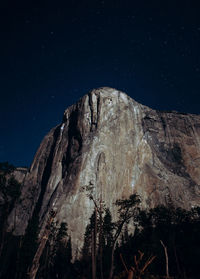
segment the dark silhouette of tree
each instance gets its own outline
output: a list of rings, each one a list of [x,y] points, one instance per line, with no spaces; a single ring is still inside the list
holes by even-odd
[[[16,279],[19,279],[24,278],[22,279],[28,278],[28,270],[31,264],[38,247],[38,225],[39,223],[38,216],[34,215],[28,224],[25,235],[22,241],[19,257],[19,262]]]
[[[8,277],[13,276],[13,272],[15,274],[16,265],[16,261],[18,250],[12,248],[17,246],[17,238],[15,241],[11,234],[6,233],[7,221],[8,215],[9,215],[21,193],[21,185],[14,177],[12,173],[14,171],[15,167],[6,162],[7,163],[0,163],[0,221],[0,263],[1,261],[0,270],[0,277],[6,278],[6,272],[8,275]]]
[[[0,162],[0,172],[1,172],[6,175],[7,174],[9,174],[15,170],[15,167],[13,165],[8,163],[9,162]]]
[[[57,237],[55,245],[55,254],[53,266],[53,278],[58,278],[62,279],[69,278],[71,270],[71,262],[72,256],[71,243],[71,239],[68,235],[67,230],[67,224],[65,223],[61,223],[57,236]]]
[[[102,249],[103,259],[102,263],[103,269],[103,276],[105,276],[105,278],[108,278],[109,273],[108,273],[111,262],[111,256],[110,258],[112,247],[113,239],[113,235],[114,225],[112,221],[112,217],[109,209],[107,208],[106,207],[105,214],[105,215],[103,219],[102,232]]]
[[[103,219],[103,247],[111,247],[113,241],[113,237],[114,223],[112,222],[112,218],[110,210],[107,208],[106,207],[105,214],[105,215]]]
[[[89,274],[93,273],[92,274],[93,278],[94,277],[96,273],[96,255],[95,255],[97,251],[96,245],[96,241],[94,241],[94,236],[97,240],[97,234],[99,234],[99,219],[96,213],[96,208],[94,208],[94,210],[90,218],[90,221],[86,228],[85,234],[84,237],[84,243],[82,251],[82,260],[86,263],[84,264],[88,267],[87,270],[84,271]],[[95,236],[94,234],[95,231]],[[95,268],[94,266],[95,264]]]
[[[109,279],[112,279],[113,275],[114,267],[114,252],[116,247],[117,241],[120,235],[125,224],[128,224],[132,218],[136,218],[136,216],[138,212],[138,206],[140,202],[139,196],[135,194],[133,194],[127,199],[121,199],[116,201],[116,203],[115,203],[118,208],[118,213],[119,217],[117,222],[114,223],[115,231],[113,237],[111,253],[111,262],[109,274]]]
[[[138,225],[133,236],[117,250],[118,258],[120,253],[122,252],[129,266],[134,259],[130,256],[140,250],[144,252],[146,256],[150,256],[152,254],[156,255],[156,259],[151,265],[149,269],[150,273],[156,276],[162,276],[166,275],[178,278],[198,278],[198,259],[200,256],[200,242],[199,238],[200,228],[199,224],[200,220],[199,208],[193,208],[189,211],[179,208],[168,208],[160,205],[159,207],[148,210],[141,210],[138,216]],[[166,271],[166,249],[163,250],[160,240],[164,245],[167,248],[168,266],[169,271]],[[117,271],[119,273],[119,267]]]
[[[93,235],[96,225],[97,229],[97,234],[102,233],[101,239],[98,244],[100,246],[97,248],[99,261],[101,259],[101,255],[100,250],[101,249],[104,256],[102,263],[104,272],[101,271],[101,278],[105,272],[108,278],[112,278],[114,267],[114,252],[116,247],[117,241],[120,235],[125,224],[128,224],[131,219],[136,215],[137,209],[137,205],[141,202],[138,196],[134,194],[127,199],[123,200],[117,200],[115,204],[118,208],[118,212],[119,218],[117,222],[113,223],[111,215],[109,209],[104,209],[104,216],[102,219],[101,216],[102,216],[98,206],[95,199],[89,195],[90,199],[94,200],[95,208],[93,213],[90,219],[90,222],[86,228],[84,245],[82,251],[83,259],[89,263],[90,259],[93,255],[93,250],[94,240]],[[96,207],[98,213],[98,217],[96,214]],[[94,263],[92,259],[92,265]],[[95,276],[93,273],[93,278]],[[101,267],[101,264],[98,265]]]

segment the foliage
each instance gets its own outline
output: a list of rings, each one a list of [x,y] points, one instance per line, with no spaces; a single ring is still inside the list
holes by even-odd
[[[103,221],[103,245],[106,249],[106,247],[111,247],[111,246],[113,242],[113,237],[114,223],[112,222],[112,218],[111,213],[108,207],[107,209],[106,207],[105,214]]]
[[[115,204],[118,206],[118,213],[119,217],[117,223],[116,221],[114,225],[116,229],[114,240],[115,242],[118,238],[121,232],[124,225],[124,224],[128,224],[131,218],[133,218],[135,221],[139,209],[138,206],[140,202],[139,196],[135,194],[133,194],[127,199],[123,199],[117,200]]]
[[[95,226],[95,219],[96,217],[97,227],[97,275],[100,275],[100,260],[101,252],[103,255],[102,264],[105,269],[105,273],[107,269],[108,270],[110,263],[110,253],[113,241],[113,236],[114,224],[112,221],[112,217],[109,209],[107,207],[102,213],[102,224],[100,224],[100,217],[98,214],[95,218],[95,208],[90,218],[90,221],[86,228],[86,229],[84,237],[84,243],[82,251],[82,261],[87,268],[84,269],[84,273],[86,277],[89,274],[91,274],[91,270],[92,244],[92,234],[94,230]],[[100,232],[102,235],[102,237],[100,237]]]
[[[69,278],[72,274],[72,263],[71,265],[72,255],[71,239],[68,235],[67,230],[67,223],[62,222],[59,228],[57,228],[55,224],[52,224],[51,231],[51,233],[47,242],[40,261],[40,268],[37,275],[37,278],[63,278],[61,279]]]
[[[152,276],[160,278],[166,275],[165,266],[165,254],[161,242],[162,241],[167,248],[169,259],[169,274],[174,278],[198,278],[198,260],[200,256],[200,243],[199,239],[200,229],[200,207],[193,208],[189,211],[179,208],[169,208],[162,206],[157,207],[148,211],[144,210],[140,211],[137,219],[138,225],[133,236],[125,243],[117,249],[116,254],[116,273],[120,272],[120,263],[119,256],[121,252],[125,256],[125,260],[129,266],[134,260],[134,255],[140,249],[149,258],[151,254],[156,256],[155,261],[150,265],[149,271],[152,275]]]
[[[7,162],[0,162],[0,172],[4,173],[5,175],[8,174],[9,174],[15,170],[15,167],[11,164],[10,164]]]
[[[8,170],[3,171],[5,172],[0,173],[0,193],[2,196],[5,202],[3,203],[7,203],[6,207],[7,206],[8,208],[8,203],[9,203],[9,208],[12,203],[13,206],[13,204],[18,197],[19,197],[21,188],[21,184],[15,179],[13,175],[11,175],[7,176],[8,172]]]
[[[21,247],[20,251],[18,273],[19,278],[26,278],[27,276],[28,269],[30,268],[31,264],[32,261],[38,246],[38,233],[39,219],[37,215],[33,214],[33,216],[31,220],[29,220],[29,221],[24,238],[23,238]]]
[[[95,208],[90,218],[90,221],[86,228],[84,239],[84,244],[82,252],[82,259],[88,267],[86,274],[87,273],[91,273],[91,262],[93,243],[93,234],[95,230],[95,225],[97,230],[97,275],[101,276],[106,275],[107,278],[110,272],[113,273],[114,263],[114,253],[116,244],[124,226],[128,224],[131,219],[135,217],[138,210],[137,205],[141,202],[138,196],[134,194],[127,199],[123,199],[117,200],[115,204],[117,207],[118,216],[118,220],[115,222],[112,221],[112,217],[109,209],[105,207],[103,211],[98,207],[96,199],[95,201],[92,195],[89,195],[89,198],[94,201]],[[98,213],[96,216],[96,211]]]
[[[68,278],[70,274],[72,254],[71,243],[71,239],[68,235],[67,230],[67,224],[63,222],[60,226],[59,230],[57,234],[54,251],[55,253],[53,260],[52,273],[55,279],[56,278]]]
[[[165,263],[165,254],[161,243],[164,243],[167,250],[169,261],[169,274],[173,279],[191,278],[195,279],[199,278],[198,264],[200,256],[200,207],[194,207],[189,210],[179,208],[160,206],[147,210],[143,210],[139,209],[140,198],[136,195],[132,195],[127,199],[123,200],[119,200],[114,204],[117,206],[118,220],[113,222],[111,213],[109,209],[104,207],[90,195],[89,198],[94,201],[95,209],[92,214],[85,232],[81,260],[72,263],[72,255],[71,238],[68,234],[67,223],[61,223],[59,227],[57,223],[51,224],[51,231],[40,261],[40,267],[37,275],[37,279],[45,278],[49,279],[58,278],[64,279],[77,278],[91,278],[92,270],[92,247],[94,240],[94,232],[96,229],[96,278],[127,278],[127,271],[125,271],[120,255],[123,255],[123,260],[128,268],[136,269],[137,261],[139,264],[139,257],[138,253],[140,250],[143,256],[141,263],[142,268],[150,261],[148,268],[141,275],[141,279],[160,279],[166,276]],[[6,259],[3,263],[5,272],[0,273],[1,278],[11,278],[22,279],[26,278],[27,270],[37,248],[38,242],[38,215],[36,211],[33,216],[28,225],[24,238],[13,240],[7,237],[6,243],[8,251],[3,250]],[[6,170],[0,174],[0,193],[8,202],[3,205],[4,209],[5,219],[1,218],[1,228],[3,228],[6,217],[20,194],[21,185],[10,175],[5,174],[10,167],[4,165],[0,170]],[[13,245],[17,251],[15,255],[10,252]],[[131,231],[130,221],[134,227]],[[110,271],[113,266],[113,275]],[[1,240],[4,236],[1,232]]]

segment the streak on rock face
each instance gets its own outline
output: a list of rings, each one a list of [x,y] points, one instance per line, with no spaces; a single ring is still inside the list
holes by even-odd
[[[63,123],[52,129],[42,142],[34,159],[30,170],[26,175],[20,199],[8,219],[8,230],[17,235],[23,235],[33,211],[37,209],[40,220],[40,232],[44,230],[48,215],[52,209],[57,212],[56,218],[58,222],[67,222],[74,252],[79,251],[82,245],[85,228],[92,213],[94,204],[87,198],[86,186],[92,186],[94,190],[94,196],[97,200],[101,195],[112,214],[116,219],[116,209],[113,203],[120,198],[125,198],[134,192],[140,194],[143,207],[152,207],[160,204],[180,206],[185,208],[189,208],[194,205],[200,205],[200,116],[173,112],[158,112],[136,102],[124,93],[111,88],[104,87],[92,91],[86,95],[76,104],[70,107],[64,112]]]

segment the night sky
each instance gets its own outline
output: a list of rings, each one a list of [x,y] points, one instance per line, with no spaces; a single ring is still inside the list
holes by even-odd
[[[40,143],[45,134],[53,127],[61,122],[64,110],[93,88],[108,86],[116,88],[125,92],[137,101],[154,109],[167,110],[174,110],[193,113],[200,113],[200,2],[191,0],[185,1],[168,0],[152,1],[148,0],[128,1],[107,0],[103,1],[79,1],[40,1],[38,5],[36,1],[8,1],[0,6],[0,95],[0,125],[1,129],[0,144],[0,161],[8,161],[17,166],[29,166]]]

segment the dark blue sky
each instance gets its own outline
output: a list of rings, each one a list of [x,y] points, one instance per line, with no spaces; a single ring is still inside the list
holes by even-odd
[[[0,68],[0,123],[1,127],[0,146],[0,161],[8,161],[16,165],[24,165],[29,166],[40,143],[45,134],[62,120],[62,115],[65,109],[90,90],[97,87],[110,86],[124,91],[137,101],[156,109],[167,110],[175,110],[193,113],[200,113],[200,19],[199,15],[200,7],[199,1],[179,1],[173,0],[153,1],[116,1],[109,0],[101,1],[41,1],[37,5],[36,1],[4,1],[0,8],[0,29],[1,33],[0,48],[1,57]]]

